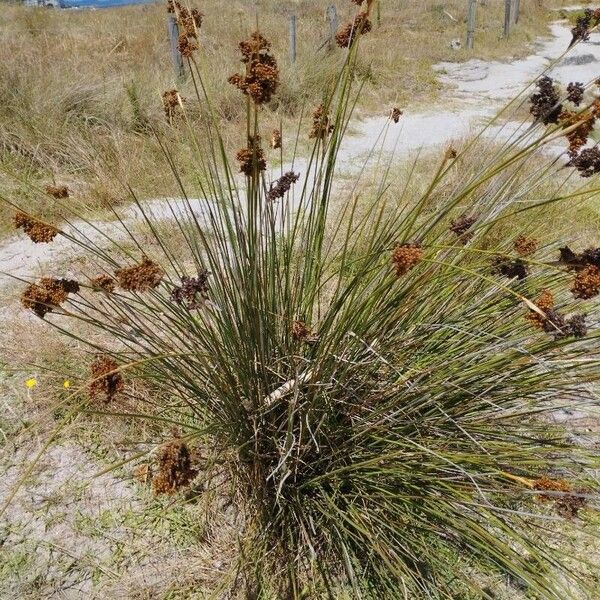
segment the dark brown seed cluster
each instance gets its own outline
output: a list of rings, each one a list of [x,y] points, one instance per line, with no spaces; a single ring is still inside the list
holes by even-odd
[[[460,243],[465,244],[472,240],[473,234],[470,230],[477,220],[477,217],[464,214],[457,219],[451,221],[450,230],[452,232],[456,235]]]
[[[44,223],[20,211],[15,214],[13,221],[16,229],[22,229],[34,243],[49,243],[55,238],[58,233],[58,229],[50,225]]]
[[[330,122],[329,116],[325,106],[321,103],[313,112],[313,121],[311,130],[309,134],[309,138],[314,139],[325,139],[333,131],[334,127]]]
[[[204,15],[197,9],[189,9],[177,0],[167,0],[167,12],[176,15],[177,23],[181,32],[178,41],[178,48],[182,56],[189,59],[198,48],[197,37],[198,39],[198,31],[202,24]]]
[[[267,166],[264,151],[260,144],[260,136],[259,136],[249,138],[248,147],[240,149],[236,155],[236,159],[240,164],[240,171],[249,177],[253,176],[254,174],[265,170]]]
[[[458,151],[451,145],[445,149],[444,155],[444,159],[447,160],[452,160],[456,159],[458,155]]]
[[[144,292],[157,287],[160,283],[164,275],[163,269],[157,264],[145,256],[141,263],[137,265],[120,269],[115,272],[115,275],[121,288],[127,291],[140,292]]]
[[[196,476],[198,472],[192,465],[191,451],[185,442],[178,440],[174,440],[162,446],[159,453],[158,460],[158,471],[153,479],[152,484],[153,490],[155,495],[166,494],[171,495],[175,493],[180,489],[188,485]]]
[[[274,201],[283,198],[290,189],[293,184],[297,182],[300,176],[299,174],[296,174],[292,171],[287,172],[270,185],[270,189],[267,193],[267,199],[270,201]]]
[[[245,74],[236,73],[229,77],[228,81],[240,89],[242,93],[250,97],[257,105],[268,103],[279,85],[279,70],[275,58],[270,54],[271,44],[257,31],[252,33],[249,39],[238,44],[242,55],[242,61],[246,66]]]
[[[567,87],[567,100],[578,106],[580,105],[584,95],[585,88],[583,83],[577,82],[570,82]]]
[[[570,317],[566,318],[554,308],[554,298],[549,290],[544,290],[540,296],[535,302],[536,306],[544,314],[531,310],[526,318],[531,324],[545,332],[553,335],[555,339],[560,339],[569,337],[581,338],[587,336],[588,330],[585,320],[587,315],[583,314],[577,314]]]
[[[39,283],[30,284],[23,293],[21,297],[21,303],[24,307],[32,310],[39,318],[44,318],[47,313],[51,312],[67,300],[69,294],[74,294],[79,292],[80,287],[77,281],[51,278],[47,277],[41,279]]]
[[[282,146],[282,138],[281,133],[279,129],[274,129],[272,133],[271,140],[271,148],[274,149],[280,149]]]
[[[197,42],[194,38],[190,37],[185,33],[181,33],[178,39],[177,45],[180,53],[184,58],[191,58],[196,51],[197,51],[199,47]]]
[[[292,328],[292,336],[294,340],[308,344],[314,344],[318,342],[318,336],[314,335],[309,327],[302,321],[294,321]]]
[[[173,289],[170,296],[173,301],[177,304],[186,306],[188,309],[193,310],[201,308],[205,303],[208,298],[208,293],[209,289],[208,284],[209,271],[204,269],[195,277],[183,277],[181,281],[181,285]]]
[[[600,9],[594,11],[594,10],[587,8],[582,15],[577,18],[576,24],[571,31],[572,35],[572,39],[569,47],[580,41],[585,41],[589,40],[590,30],[600,22]]]
[[[91,377],[92,381],[89,385],[89,392],[92,399],[101,398],[107,403],[115,399],[116,395],[124,389],[124,380],[118,368],[118,363],[112,358],[105,355],[100,355],[94,360],[90,368]]]
[[[585,507],[586,501],[580,494],[582,493],[573,492],[571,485],[567,481],[561,480],[551,479],[547,477],[543,477],[534,481],[534,489],[541,492],[538,497],[541,501],[546,502],[553,501],[559,514],[568,518],[573,518],[577,517],[580,510]]]
[[[395,268],[397,277],[401,277],[407,273],[417,264],[423,259],[424,251],[420,243],[415,242],[413,243],[405,243],[396,245],[391,258],[392,263]]]
[[[528,237],[523,235],[519,235],[514,241],[513,247],[518,254],[522,256],[530,256],[534,254],[537,250],[539,245],[539,241],[537,239]]]
[[[529,274],[529,270],[527,265],[522,259],[512,259],[508,257],[495,257],[492,262],[492,273],[512,279],[524,280]]]
[[[600,268],[600,248],[589,248],[580,253],[575,253],[567,246],[560,249],[559,263],[565,266],[570,270],[580,270],[588,266],[592,265]]]
[[[583,299],[590,299],[600,294],[600,269],[594,265],[589,265],[578,272],[571,287],[571,291],[576,298]]]
[[[46,193],[51,196],[57,199],[64,199],[69,197],[69,188],[65,185],[46,185],[45,188]]]
[[[180,96],[179,92],[175,89],[165,91],[162,95],[163,109],[168,120],[171,121],[179,112],[182,107],[185,100]]]
[[[560,115],[562,111],[559,94],[553,80],[549,76],[544,76],[536,83],[537,91],[530,97],[530,111],[537,121],[540,121],[547,125],[552,123],[557,124]]]
[[[390,116],[391,120],[395,123],[399,122],[400,118],[403,114],[403,111],[396,107],[393,107],[391,111]]]
[[[586,178],[594,175],[600,173],[600,150],[598,147],[594,146],[595,147],[583,149],[580,154],[574,157],[569,161],[568,166],[572,166],[578,170],[581,176]]]
[[[564,129],[572,128],[566,135],[569,145],[569,155],[575,158],[581,149],[587,142],[590,135],[594,128],[595,118],[592,113],[577,113],[569,111],[562,111],[559,120]]]
[[[336,42],[339,47],[349,47],[357,36],[370,32],[373,27],[369,18],[368,12],[362,12],[354,17],[353,21],[344,26],[336,35]]]
[[[116,282],[114,278],[106,274],[101,274],[91,280],[91,284],[95,292],[96,291],[102,291],[108,293],[113,293],[116,287]]]

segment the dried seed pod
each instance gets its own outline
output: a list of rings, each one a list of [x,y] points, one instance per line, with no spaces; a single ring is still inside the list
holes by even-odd
[[[91,365],[90,370],[90,375],[92,380],[89,386],[89,391],[91,399],[96,399],[102,397],[103,401],[107,403],[115,399],[116,395],[124,389],[124,380],[121,374],[118,370],[119,366],[116,360],[106,355],[102,355],[97,357]]]
[[[279,129],[274,129],[272,133],[271,140],[271,148],[274,149],[278,149],[282,147],[282,140],[281,133]]]
[[[522,256],[529,256],[533,254],[537,251],[539,245],[539,241],[537,239],[524,236],[525,235],[519,235],[514,241],[513,246],[516,252]]]
[[[512,279],[524,280],[529,274],[529,270],[527,264],[520,259],[511,259],[508,257],[495,257],[492,262],[492,273]]]
[[[391,111],[390,116],[391,120],[395,123],[398,123],[400,118],[403,114],[403,111],[396,107],[393,107]]]
[[[577,274],[570,289],[576,298],[587,299],[594,297],[600,293],[600,269],[594,265],[588,265],[580,271]]]
[[[396,245],[391,258],[392,263],[395,268],[397,277],[401,277],[407,273],[417,264],[423,259],[424,251],[420,243],[414,242],[416,243],[405,243]]]
[[[336,35],[336,42],[339,47],[349,47],[357,36],[370,32],[372,28],[372,25],[367,12],[360,12],[353,20],[353,21],[345,25]]]
[[[473,234],[470,230],[477,220],[477,217],[464,214],[457,219],[451,221],[450,230],[452,232],[456,235],[460,243],[465,244],[473,238]]]
[[[208,297],[208,279],[210,272],[203,268],[197,277],[183,277],[180,286],[174,288],[171,293],[170,298],[177,304],[186,306],[189,310],[193,310],[203,307]]]
[[[20,211],[15,214],[13,221],[16,229],[22,229],[34,243],[48,243],[52,241],[59,232],[55,227],[42,222]]]
[[[264,151],[260,145],[261,139],[259,136],[249,138],[248,147],[240,149],[236,155],[236,159],[240,164],[240,172],[244,173],[246,176],[250,177],[257,173],[266,169],[267,165]]]
[[[121,288],[127,291],[140,292],[144,292],[157,287],[160,283],[164,275],[163,269],[157,264],[145,256],[141,263],[135,266],[122,268],[116,271],[115,275]]]
[[[152,481],[152,485],[155,495],[166,494],[172,495],[182,488],[188,485],[196,476],[198,472],[192,465],[191,452],[186,443],[180,440],[174,440],[162,446],[159,453],[158,460],[158,471]]]
[[[313,112],[313,121],[311,130],[309,134],[309,138],[314,139],[324,139],[333,131],[334,127],[330,122],[329,116],[324,105],[320,104]]]
[[[531,106],[530,111],[537,121],[542,121],[545,125],[552,124],[557,124],[560,115],[562,111],[562,106],[560,102],[560,97],[552,79],[547,76],[543,76],[536,84],[538,91],[533,94],[530,99]]]
[[[91,284],[95,291],[102,291],[108,293],[113,293],[116,287],[116,282],[114,278],[110,276],[105,274],[100,275],[91,279]]]
[[[293,184],[297,182],[300,176],[299,174],[296,174],[292,171],[288,171],[277,180],[270,185],[270,189],[267,193],[267,199],[270,201],[274,201],[283,198],[290,189]]]
[[[21,304],[26,308],[31,309],[39,318],[44,318],[47,313],[51,312],[67,300],[69,294],[73,293],[78,293],[80,288],[78,282],[72,280],[60,279],[46,277],[41,279],[39,283],[30,284],[23,293],[21,297]]]

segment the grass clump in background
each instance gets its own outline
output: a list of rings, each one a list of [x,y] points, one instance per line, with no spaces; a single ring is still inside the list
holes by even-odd
[[[592,386],[598,379],[597,285],[598,249],[557,247],[557,240],[536,239],[525,216],[594,196],[600,164],[575,162],[586,149],[581,146],[562,172],[544,150],[581,125],[552,118],[556,101],[539,114],[530,128],[493,147],[480,140],[442,152],[422,193],[391,196],[384,165],[368,203],[360,195],[365,182],[359,175],[346,200],[335,175],[338,152],[355,104],[365,89],[355,76],[364,37],[371,35],[373,2],[364,1],[342,41],[346,48],[339,73],[299,130],[299,138],[313,140],[307,161],[294,156],[298,140],[275,139],[284,161],[279,173],[270,172],[265,148],[272,128],[263,124],[266,102],[281,92],[281,68],[268,38],[256,31],[240,43],[242,66],[230,80],[244,120],[242,148],[230,152],[195,47],[198,25],[189,25],[187,9],[176,2],[173,7],[182,27],[199,108],[206,117],[199,127],[190,127],[185,104],[170,95],[194,150],[198,202],[182,191],[183,198],[164,201],[176,230],[171,236],[160,236],[160,217],[138,202],[151,243],[112,241],[109,249],[76,233],[56,232],[76,240],[89,251],[90,263],[77,282],[58,278],[31,282],[22,299],[33,311],[67,333],[75,330],[68,319],[100,335],[78,338],[92,345],[91,410],[170,424],[178,428],[178,437],[162,446],[154,489],[172,494],[189,485],[197,474],[190,445],[202,448],[212,487],[228,495],[234,509],[236,555],[213,593],[252,598],[493,598],[489,583],[506,577],[532,597],[565,600],[587,590],[585,555],[574,566],[560,547],[560,523],[585,521],[598,487],[590,474],[598,462],[597,453],[575,444],[551,418],[561,408],[586,410],[596,399]],[[135,375],[162,389],[170,401],[129,412],[118,410],[124,379]],[[176,182],[182,184],[177,157],[162,145]],[[583,123],[596,108],[595,99],[576,109]],[[530,160],[543,165],[534,176],[524,170]],[[562,173],[565,180],[555,188],[547,185]],[[567,186],[579,171],[587,179]],[[477,166],[461,172],[462,160]]]

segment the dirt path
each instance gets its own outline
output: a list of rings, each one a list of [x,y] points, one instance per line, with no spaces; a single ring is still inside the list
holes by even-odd
[[[104,464],[75,444],[62,441],[47,453],[37,468],[33,480],[21,489],[7,513],[0,520],[0,597],[8,600],[25,599],[133,598],[134,589],[137,597],[163,597],[170,583],[164,579],[184,561],[189,572],[193,559],[189,552],[182,558],[181,545],[171,544],[168,535],[147,530],[143,522],[157,508],[148,492],[135,483],[126,482],[111,473],[89,481],[85,476],[101,469]],[[557,23],[552,26],[552,37],[537,42],[530,57],[510,63],[472,61],[437,65],[441,79],[449,88],[444,106],[407,110],[398,125],[391,128],[381,143],[385,152],[393,152],[404,157],[424,148],[440,147],[466,136],[492,116],[565,50],[570,39],[569,28]],[[24,278],[37,277],[41,274],[66,276],[65,265],[80,255],[79,246],[62,238],[49,245],[35,245],[23,236],[14,236],[0,243],[0,317],[4,326],[0,334],[0,348],[16,343],[19,326],[32,325],[41,333],[41,326],[19,309],[15,296],[15,280],[1,273]],[[389,122],[387,116],[365,119],[355,125],[356,134],[346,139],[340,153],[342,171],[353,172],[363,167],[365,155],[370,151]],[[581,45],[550,74],[563,82],[578,81],[586,83],[600,74],[600,36],[596,35],[590,42]],[[23,441],[22,445],[4,444],[0,461],[0,503],[8,496],[22,466],[42,442],[36,439]],[[19,420],[25,420],[31,407],[30,397],[24,392],[22,378],[10,377],[0,371],[0,398],[4,413]],[[78,224],[74,227],[100,245],[107,229],[113,238],[125,238],[128,232],[116,223]],[[146,205],[160,218],[169,218],[170,211],[165,200],[153,200]],[[141,220],[137,210],[130,208],[124,211],[123,218],[130,227]],[[191,526],[182,512],[180,528],[187,531]],[[65,231],[74,233],[73,226],[64,225]],[[194,205],[201,209],[203,201],[196,200]],[[513,133],[518,123],[505,129]],[[302,172],[302,160],[294,166]]]

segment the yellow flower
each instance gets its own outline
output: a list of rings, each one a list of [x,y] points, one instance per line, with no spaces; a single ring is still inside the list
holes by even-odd
[[[69,380],[65,380],[63,384],[63,387],[66,389],[70,388],[71,383],[70,382]]]
[[[30,389],[36,386],[37,385],[37,381],[35,378],[31,378],[27,380],[26,380],[25,384],[28,389]]]

